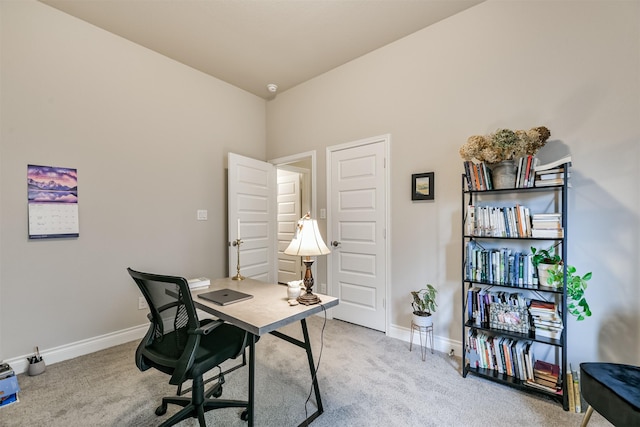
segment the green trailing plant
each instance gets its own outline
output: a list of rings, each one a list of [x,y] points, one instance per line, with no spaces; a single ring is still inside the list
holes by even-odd
[[[587,282],[592,278],[592,271],[582,275],[578,274],[575,266],[566,265],[566,276],[567,308],[569,313],[575,317],[577,321],[581,321],[592,314],[588,303],[586,299],[585,294],[588,284]],[[532,247],[531,250],[533,255],[532,260],[533,265],[537,268],[539,264],[563,265],[563,261],[557,253],[552,253],[553,248],[545,249],[537,249]],[[548,280],[548,284],[555,283],[563,283],[564,277],[564,268],[551,269],[551,268],[547,270],[549,274]]]
[[[413,309],[414,314],[421,316],[430,316],[432,312],[435,312],[437,306],[436,299],[437,291],[431,284],[427,284],[425,288],[417,291],[410,291],[413,298],[411,305]]]

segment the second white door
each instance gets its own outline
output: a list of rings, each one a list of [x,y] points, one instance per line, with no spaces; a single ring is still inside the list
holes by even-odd
[[[333,317],[381,331],[386,331],[387,255],[388,246],[386,242],[387,212],[387,187],[386,154],[390,136],[383,136],[348,144],[345,148],[337,147],[328,149],[328,164],[329,224],[332,254],[330,254],[330,284],[333,295],[339,297],[340,303],[333,311]]]

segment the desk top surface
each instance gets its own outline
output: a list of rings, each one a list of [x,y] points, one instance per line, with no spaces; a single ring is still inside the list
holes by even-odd
[[[210,286],[192,290],[192,296],[196,307],[246,330],[255,335],[264,335],[290,323],[301,320],[325,309],[338,305],[338,298],[316,293],[321,300],[320,304],[307,306],[300,304],[291,307],[287,301],[287,287],[282,285],[267,283],[248,278],[239,281],[228,278],[212,280]],[[198,294],[225,288],[232,289],[253,295],[253,298],[224,306],[199,298]]]

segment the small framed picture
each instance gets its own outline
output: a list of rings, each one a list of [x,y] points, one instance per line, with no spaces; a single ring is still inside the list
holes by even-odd
[[[434,200],[434,172],[426,172],[428,173],[412,174],[412,200]]]

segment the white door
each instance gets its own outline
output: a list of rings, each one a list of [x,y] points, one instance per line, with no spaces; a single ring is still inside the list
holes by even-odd
[[[240,275],[271,283],[275,282],[276,261],[276,251],[275,244],[276,240],[275,225],[276,214],[275,191],[275,167],[271,164],[229,152],[228,159],[228,230],[229,240],[229,276],[235,276],[237,272],[238,248],[232,244],[236,239],[240,238],[242,242],[240,246]]]
[[[387,258],[388,246],[385,236],[387,225],[387,196],[388,174],[385,157],[388,149],[389,136],[387,135],[328,149],[328,167],[329,235],[332,252],[328,261],[331,293],[340,299],[340,304],[334,309],[333,317],[381,331],[386,331]]]
[[[283,283],[301,279],[301,257],[284,254],[284,250],[287,248],[294,236],[296,224],[301,217],[301,177],[299,173],[281,169],[277,169],[277,228],[278,250],[278,282]]]

